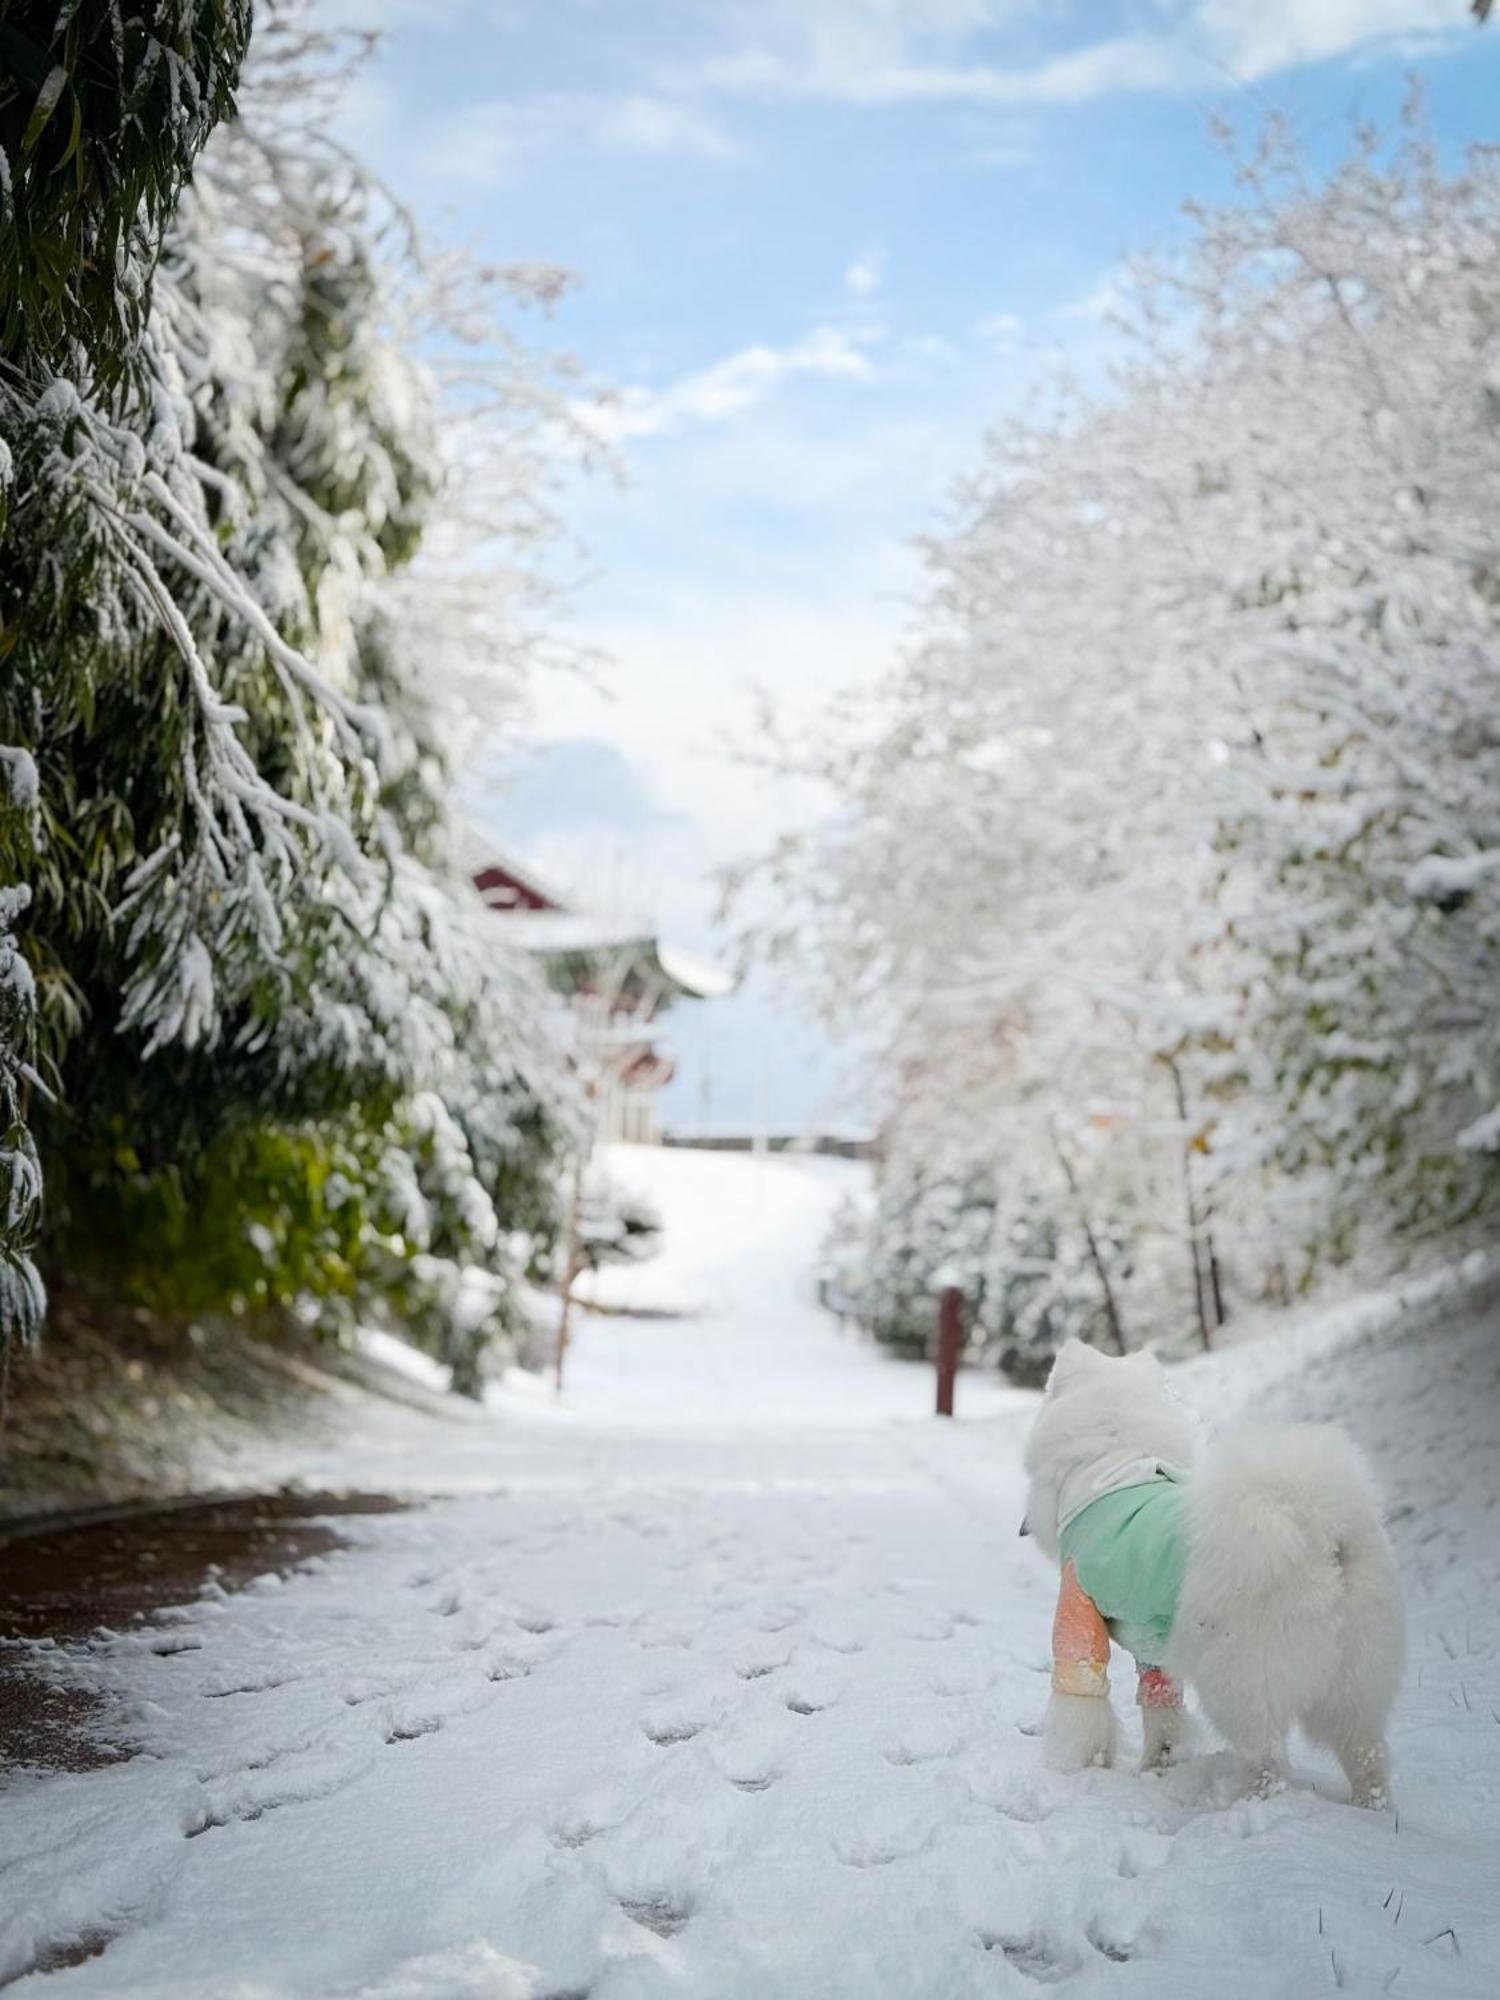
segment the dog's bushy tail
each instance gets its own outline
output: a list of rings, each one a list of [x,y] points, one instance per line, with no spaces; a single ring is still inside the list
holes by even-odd
[[[1338,1428],[1310,1424],[1236,1431],[1220,1444],[1188,1489],[1186,1575],[1173,1636],[1173,1664],[1196,1688],[1209,1719],[1245,1754],[1274,1756],[1294,1722],[1326,1742],[1343,1733],[1350,1716],[1379,1735],[1399,1683],[1403,1646],[1397,1577],[1373,1482],[1355,1445]]]

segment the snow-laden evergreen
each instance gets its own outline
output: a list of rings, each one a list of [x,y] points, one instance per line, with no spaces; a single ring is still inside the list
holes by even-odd
[[[323,135],[346,55],[295,3],[262,13],[235,120],[219,127],[168,225],[130,369],[118,385],[85,354],[0,378],[0,420],[18,471],[0,558],[8,588],[27,602],[0,702],[0,734],[35,762],[34,837],[20,842],[33,896],[23,943],[38,981],[42,1049],[61,1107],[45,1124],[50,1258],[173,1308],[255,1307],[319,1297],[325,1314],[377,1306],[428,1332],[470,1382],[480,1336],[471,1301],[483,1291],[488,1329],[552,1228],[552,1157],[577,1113],[533,968],[501,941],[451,856],[451,718],[458,695],[501,719],[516,706],[545,638],[555,470],[574,453],[563,383],[534,366],[498,314],[552,296],[555,273],[476,271],[447,255],[427,260],[408,223],[362,168]]]

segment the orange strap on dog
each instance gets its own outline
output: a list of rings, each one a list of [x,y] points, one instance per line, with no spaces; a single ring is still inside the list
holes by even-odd
[[[1063,1564],[1061,1588],[1053,1628],[1052,1690],[1062,1694],[1099,1697],[1107,1696],[1109,1687],[1107,1669],[1111,1644],[1106,1626],[1097,1608],[1080,1586],[1073,1561]]]

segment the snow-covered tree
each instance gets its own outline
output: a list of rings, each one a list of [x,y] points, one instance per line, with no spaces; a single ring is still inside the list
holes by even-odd
[[[62,0],[4,0],[0,20],[0,354],[24,373],[85,355],[93,380],[109,387],[132,372],[144,341],[160,240],[200,148],[229,109],[251,29],[251,0],[136,0],[128,9]]]
[[[12,1343],[35,1336],[44,1298],[31,1252],[41,1216],[41,1175],[28,1119],[31,1100],[44,1088],[35,1070],[36,981],[17,930],[28,911],[42,804],[34,749],[46,723],[50,693],[70,667],[55,657],[32,679],[28,647],[30,565],[13,550],[46,516],[32,505],[32,486],[51,469],[52,423],[75,404],[61,378],[71,370],[108,395],[136,378],[161,234],[195,155],[229,106],[251,24],[247,0],[205,9],[149,0],[128,15],[51,0],[13,0],[0,15],[4,59],[0,66],[0,629],[0,654],[11,695],[0,718],[0,1175],[0,1371],[8,1372]],[[51,551],[47,595],[57,593],[64,548]]]
[[[840,808],[820,832],[781,853],[783,935],[835,1016],[879,1029],[881,1080],[897,1155],[934,1159],[946,1148],[1034,1186],[1066,1162],[1081,1213],[1138,1241],[1136,1291],[1159,1297],[1164,1272],[1178,1277],[1155,1321],[1197,1318],[1205,1338],[1232,1294],[1276,1293],[1326,1259],[1472,1221],[1500,1197],[1495,720],[1500,167],[1484,152],[1452,176],[1441,169],[1414,113],[1391,144],[1361,134],[1345,166],[1316,185],[1275,123],[1245,163],[1234,201],[1191,216],[1191,238],[1170,257],[1142,267],[1113,380],[1090,396],[1064,387],[1031,418],[996,431],[947,531],[925,545],[932,585],[919,639],[872,714],[866,699],[783,760],[831,785]]]
[[[497,302],[551,295],[552,274],[482,273],[427,258],[393,203],[320,130],[343,55],[295,4],[263,10],[238,118],[220,127],[170,221],[129,369],[107,382],[81,354],[30,379],[0,378],[0,412],[21,476],[0,549],[0,583],[29,606],[0,696],[0,733],[33,757],[37,777],[26,946],[37,976],[41,1048],[59,1103],[45,1121],[50,1256],[64,1269],[91,1266],[168,1307],[255,1307],[310,1296],[414,1320],[472,1381],[477,1339],[552,1226],[552,1156],[574,1112],[532,969],[504,946],[450,857],[451,787],[441,660],[474,638],[473,601],[488,567],[496,588],[485,644],[464,664],[502,712],[517,699],[538,651],[552,463],[573,451],[563,400],[496,316]],[[417,577],[430,524],[438,548]]]
[[[1281,1212],[1295,1238],[1344,1252],[1369,1232],[1434,1234],[1474,1219],[1500,1199],[1500,737],[1495,718],[1500,687],[1500,171],[1487,153],[1448,176],[1413,117],[1394,150],[1367,139],[1325,187],[1307,190],[1293,152],[1276,134],[1245,176],[1246,202],[1205,224],[1203,263],[1237,288],[1241,328],[1220,334],[1219,407],[1244,412],[1217,474],[1228,609],[1216,637],[1244,699],[1221,834],[1224,926],[1213,977],[1228,981],[1239,1005],[1237,1109],[1221,1140],[1226,1169],[1269,1168],[1290,1190]]]

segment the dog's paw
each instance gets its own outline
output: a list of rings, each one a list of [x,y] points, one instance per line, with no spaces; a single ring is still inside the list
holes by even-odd
[[[1269,1800],[1289,1790],[1289,1781],[1286,1771],[1279,1763],[1265,1762],[1254,1767],[1254,1773],[1248,1796],[1259,1801]]]
[[[1142,1708],[1143,1743],[1141,1766],[1143,1771],[1161,1770],[1185,1761],[1196,1753],[1198,1746],[1197,1732],[1191,1717],[1181,1708]]]
[[[1054,1692],[1050,1699],[1044,1723],[1044,1757],[1049,1768],[1062,1773],[1075,1773],[1091,1767],[1109,1768],[1113,1764],[1116,1744],[1116,1728],[1113,1710],[1107,1698]]]

